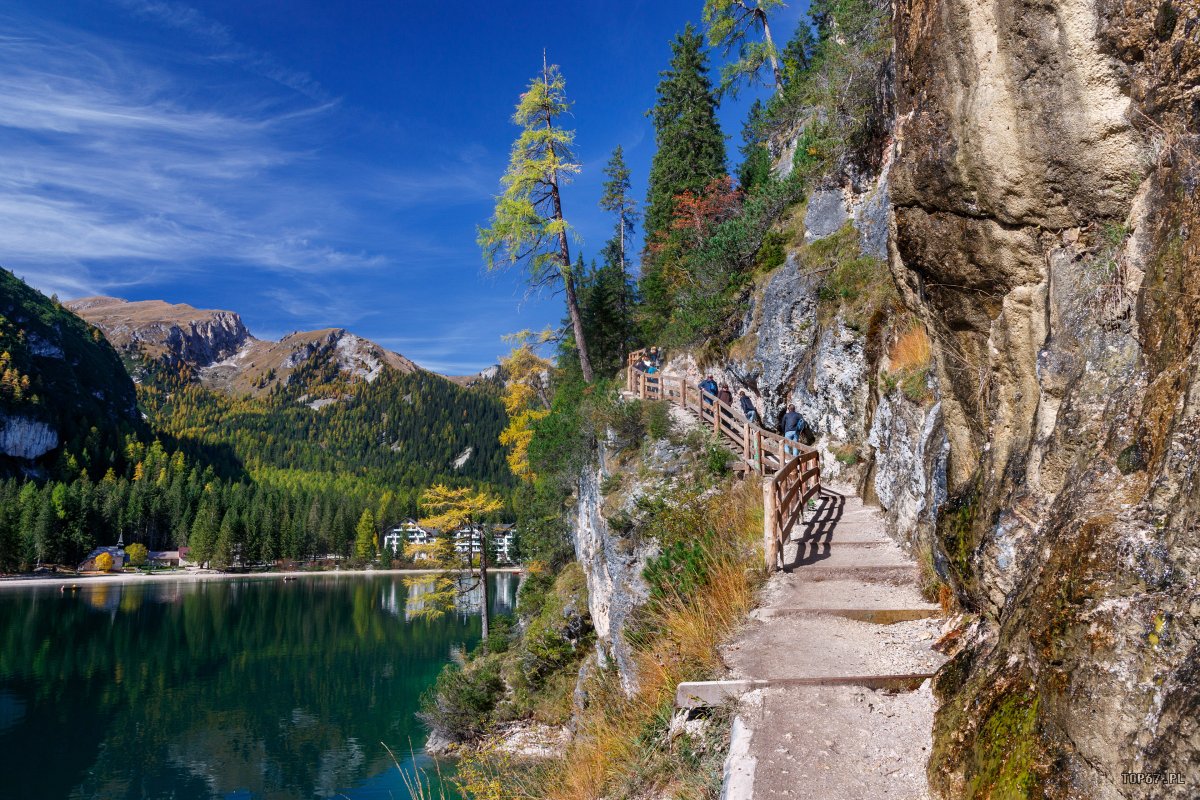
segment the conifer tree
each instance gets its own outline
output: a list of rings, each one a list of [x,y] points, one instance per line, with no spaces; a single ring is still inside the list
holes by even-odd
[[[756,81],[763,67],[769,64],[776,92],[782,90],[783,82],[779,52],[774,43],[769,26],[768,13],[784,5],[783,0],[706,0],[702,17],[706,26],[709,46],[722,47],[725,55],[736,50],[739,58],[726,64],[722,71],[721,89],[735,95],[740,83]],[[756,29],[761,31],[761,40],[753,40]]]
[[[497,199],[490,226],[479,230],[478,239],[489,269],[497,268],[498,263],[524,264],[532,289],[562,283],[583,377],[589,383],[593,378],[577,297],[577,277],[573,270],[569,248],[570,227],[563,214],[560,187],[580,168],[571,151],[575,133],[560,125],[560,118],[570,110],[565,93],[565,81],[556,65],[547,65],[544,60],[542,72],[533,79],[517,105],[512,121],[523,129],[512,148],[508,169],[502,178],[503,192]]]
[[[756,99],[750,110],[747,120],[743,128],[743,145],[740,151],[744,159],[738,170],[738,179],[743,190],[749,193],[757,186],[766,183],[770,178],[770,154],[766,145],[766,111],[761,101]]]
[[[600,201],[601,208],[616,214],[616,230],[613,238],[605,247],[604,254],[606,263],[602,270],[617,271],[616,275],[605,275],[601,281],[607,285],[615,283],[619,290],[609,300],[616,303],[615,307],[606,310],[616,317],[619,331],[608,330],[618,334],[619,350],[619,360],[622,364],[631,346],[631,309],[634,299],[630,290],[627,263],[627,247],[639,215],[636,202],[630,195],[630,172],[624,160],[622,148],[618,144],[603,172],[608,179],[604,184],[604,192]]]
[[[365,509],[360,517],[356,526],[355,547],[355,554],[358,559],[368,561],[374,559],[377,551],[377,537],[375,517],[370,509]]]
[[[489,630],[490,597],[487,579],[488,559],[492,548],[489,527],[483,520],[501,510],[504,502],[489,492],[462,487],[451,488],[443,484],[435,484],[421,495],[421,505],[429,515],[421,519],[422,527],[441,530],[443,538],[432,555],[437,566],[445,570],[438,575],[404,579],[407,586],[424,588],[422,607],[412,610],[413,615],[435,618],[451,611],[457,597],[482,586],[482,630],[483,646],[486,652]],[[465,588],[451,571],[462,565],[469,573],[473,559],[472,548],[469,544],[465,553],[465,564],[458,563],[461,559],[453,545],[455,532],[463,528],[467,530],[467,542],[471,542],[472,530],[478,527],[481,531],[479,581]]]
[[[647,248],[642,260],[640,291],[645,312],[653,328],[671,315],[672,294],[663,275],[661,259],[653,254],[653,249],[668,233],[675,210],[676,198],[687,191],[699,196],[713,181],[726,175],[725,143],[716,116],[717,100],[707,73],[707,63],[702,38],[690,23],[671,45],[673,53],[669,69],[661,73],[655,107],[649,112],[656,129],[656,150],[650,170],[644,229]]]
[[[603,185],[603,194],[599,202],[601,209],[616,214],[616,229],[614,238],[618,245],[619,263],[622,273],[626,273],[626,247],[639,215],[636,209],[637,204],[630,195],[630,172],[624,160],[622,147],[618,144],[603,171],[607,179]]]

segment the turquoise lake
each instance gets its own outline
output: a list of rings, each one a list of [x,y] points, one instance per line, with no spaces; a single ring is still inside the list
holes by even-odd
[[[313,575],[284,583],[280,578],[86,585],[72,593],[55,586],[0,588],[0,798],[383,798],[408,800],[404,779],[384,746],[391,748],[403,769],[433,769],[421,750],[427,732],[415,715],[420,697],[457,649],[474,647],[480,636],[479,597],[466,596],[458,612],[432,621],[411,616],[421,591],[405,588],[402,575]],[[515,574],[492,575],[492,613],[510,614],[519,578]]]

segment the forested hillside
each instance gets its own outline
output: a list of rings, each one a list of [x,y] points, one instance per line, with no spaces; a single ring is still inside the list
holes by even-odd
[[[90,463],[79,458],[111,459],[120,446],[120,435],[137,427],[134,388],[118,357],[99,332],[58,304],[32,289],[6,270],[0,270],[0,468],[10,474],[23,468],[45,465],[59,455],[64,456],[62,468],[77,469]]]
[[[153,378],[139,387],[139,398],[153,426],[189,445],[206,445],[211,458],[219,452],[221,470],[246,469],[254,478],[274,485],[310,487],[340,485],[341,491],[364,495],[391,490],[401,514],[416,515],[416,495],[433,481],[463,479],[505,486],[510,480],[498,436],[504,424],[504,410],[494,395],[462,388],[433,373],[386,370],[374,382],[342,382],[334,375],[308,375],[294,386],[280,387],[265,397],[231,397],[187,379],[186,372],[168,378],[165,371],[153,370]],[[331,395],[315,408],[301,400],[317,387]]]

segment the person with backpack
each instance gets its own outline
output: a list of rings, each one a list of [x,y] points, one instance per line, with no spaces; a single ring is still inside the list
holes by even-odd
[[[705,404],[712,404],[711,396],[715,396],[718,390],[718,386],[712,376],[709,375],[697,385],[705,394],[701,396]]]
[[[746,419],[748,423],[755,424],[757,419],[757,411],[752,401],[747,395],[745,390],[739,390],[739,403]]]
[[[797,411],[794,404],[789,404],[785,413],[782,419],[782,426],[785,438],[791,441],[798,441],[801,433],[806,426],[806,422]],[[789,455],[798,455],[800,450],[787,446],[785,448]]]
[[[727,384],[721,384],[721,385],[717,393],[717,398],[722,402],[728,405],[732,405],[732,400],[733,400],[730,388]]]

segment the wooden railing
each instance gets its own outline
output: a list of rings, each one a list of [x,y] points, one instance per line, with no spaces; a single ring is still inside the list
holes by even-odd
[[[690,412],[741,455],[746,466],[763,476],[764,504],[764,553],[768,569],[781,567],[783,547],[796,523],[802,520],[807,503],[820,493],[820,456],[815,449],[766,430],[746,420],[741,412],[684,378],[664,376],[659,372],[647,372],[636,365],[648,356],[644,349],[630,354],[626,367],[627,389],[641,399],[668,401]]]

